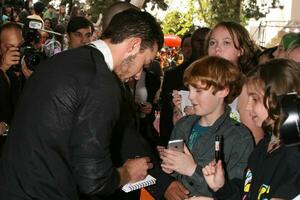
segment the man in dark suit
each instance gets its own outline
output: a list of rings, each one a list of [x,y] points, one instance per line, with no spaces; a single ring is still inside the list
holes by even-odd
[[[129,88],[129,84],[120,84],[122,93],[121,115],[114,129],[112,139],[112,143],[110,147],[111,151],[111,155],[114,166],[118,167],[123,165],[123,164],[127,159],[131,159],[137,156],[149,156],[154,165],[154,166],[149,172],[152,176],[156,178],[156,184],[146,188],[152,194],[155,199],[162,199],[165,194],[171,189],[175,190],[181,194],[182,199],[189,197],[182,190],[183,186],[172,177],[161,170],[159,158],[155,147],[151,149],[152,140],[140,132],[138,127],[139,121],[137,114],[137,109],[131,89]],[[138,10],[140,9],[131,4],[126,2],[117,2],[108,7],[103,16],[103,27],[104,33],[114,15],[128,9],[133,9]],[[160,77],[160,67],[154,67],[152,62],[150,66],[144,70],[148,75],[146,75],[146,87],[150,85],[154,91],[148,91],[148,98],[149,100],[153,99],[156,91],[160,84],[159,75]],[[135,200],[140,199],[140,191],[138,190],[129,193],[125,193],[121,190],[117,190],[111,195],[106,197],[105,200],[114,200],[118,199],[127,200]],[[96,200],[96,195],[91,199]],[[157,77],[155,77],[154,73],[157,73]]]
[[[110,149],[111,134],[119,117],[121,100],[120,81],[125,82],[131,78],[139,78],[144,65],[151,62],[162,45],[163,41],[163,34],[160,27],[153,17],[146,12],[129,10],[115,15],[108,27],[102,35],[102,40],[97,41],[91,46],[86,46],[60,53],[48,60],[43,65],[38,67],[25,86],[24,91],[16,112],[0,164],[0,199],[10,200],[23,199],[49,200],[64,199],[78,200],[78,190],[82,193],[88,195],[97,195],[99,199],[111,193],[121,186],[129,182],[133,182],[143,179],[146,175],[148,169],[152,167],[148,157],[127,160],[122,166],[115,168],[111,160]]]

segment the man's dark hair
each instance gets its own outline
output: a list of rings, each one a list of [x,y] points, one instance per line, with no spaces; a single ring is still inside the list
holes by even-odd
[[[0,26],[0,37],[1,35],[4,30],[13,29],[22,31],[22,29],[21,25],[18,24],[14,22],[9,22],[5,23]]]
[[[126,39],[133,37],[138,37],[142,39],[141,46],[141,51],[149,48],[153,48],[156,42],[159,50],[163,44],[163,34],[162,30],[160,26],[152,15],[146,12],[138,11],[133,9],[129,9],[115,15],[112,19],[110,23],[102,35],[102,39],[111,39],[111,42],[114,44],[120,43]]]
[[[20,22],[19,20],[20,23],[25,24],[26,21],[29,14],[26,10],[22,10],[19,14],[19,18]]]
[[[94,31],[94,27],[93,25],[89,20],[82,16],[75,16],[77,17],[72,17],[68,23],[67,26],[67,32],[70,36],[70,33],[75,32],[79,29],[83,28],[87,28],[91,27],[92,34]]]
[[[41,15],[44,10],[45,7],[43,3],[38,1],[39,2],[34,3],[33,8],[33,9],[37,15]]]

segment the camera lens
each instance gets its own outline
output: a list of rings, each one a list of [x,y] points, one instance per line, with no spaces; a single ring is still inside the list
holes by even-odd
[[[32,52],[32,53],[27,56],[29,57],[25,57],[26,63],[29,69],[33,71],[34,71],[37,65],[39,65],[39,64],[41,60],[41,55],[37,52]]]
[[[39,54],[35,54],[31,56],[30,61],[30,65],[38,65],[40,62],[40,55]]]

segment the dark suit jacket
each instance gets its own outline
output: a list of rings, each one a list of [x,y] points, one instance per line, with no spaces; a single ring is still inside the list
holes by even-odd
[[[105,195],[111,193],[119,186],[119,176],[112,163],[109,149],[112,131],[119,117],[121,98],[119,84],[115,76],[108,68],[101,53],[92,47],[82,47],[55,55],[38,68],[28,81],[22,93],[7,141],[4,148],[3,156],[0,161],[0,199],[10,200],[15,199],[36,199],[47,200],[78,199],[78,191],[90,195],[94,194]]]
[[[17,102],[19,96],[21,92],[22,86],[22,79],[21,79],[11,70],[6,71],[7,79],[3,71],[1,69],[0,71],[0,122],[4,122],[8,124],[10,126],[11,122]],[[0,157],[2,153],[2,148],[5,142],[6,138],[6,136],[0,136]],[[8,83],[7,77],[10,81]]]
[[[1,95],[0,102],[0,122],[3,121],[7,123],[10,123],[12,117],[13,109],[13,103],[11,97],[11,93],[10,86],[3,71],[1,69],[0,71],[0,97]]]
[[[13,112],[13,107],[12,103],[10,87],[8,82],[3,71],[1,69],[0,71],[0,122],[4,122],[8,124],[10,124]],[[2,153],[2,148],[6,139],[6,136],[2,136],[1,134],[0,139],[0,157]]]
[[[160,144],[166,146],[169,140],[172,131],[174,126],[173,125],[172,118],[173,114],[172,95],[172,91],[175,90],[180,90],[184,89],[187,90],[183,83],[183,77],[184,71],[190,64],[191,63],[187,61],[178,66],[171,69],[165,72],[163,82],[161,94],[160,96],[161,100],[160,127]]]

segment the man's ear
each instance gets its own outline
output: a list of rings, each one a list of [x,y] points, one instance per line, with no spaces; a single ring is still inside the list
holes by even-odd
[[[128,46],[127,51],[129,54],[134,55],[138,53],[139,53],[141,45],[142,39],[138,37],[132,37],[134,38],[130,38],[128,42]]]

